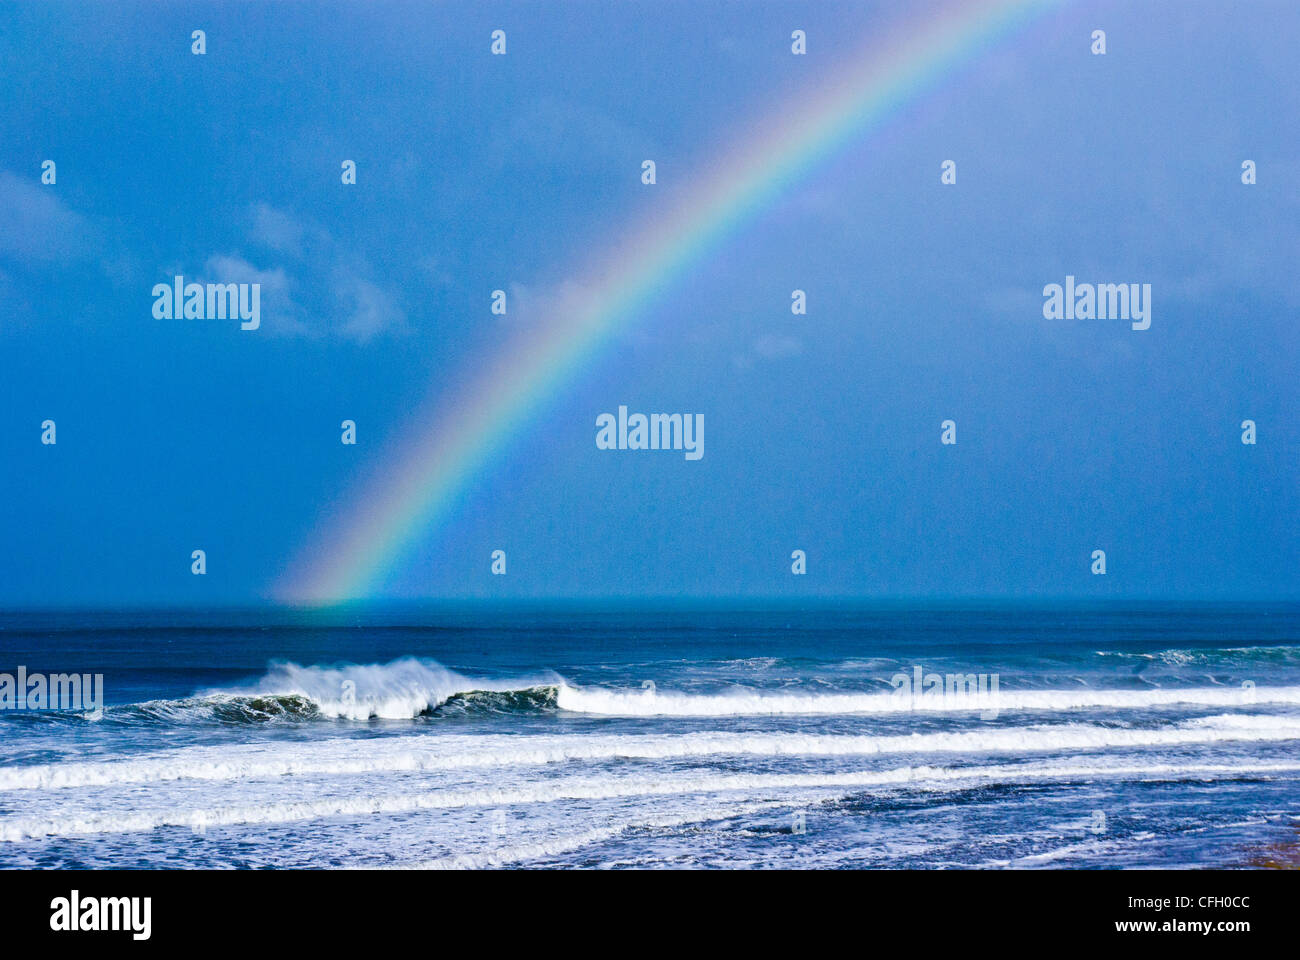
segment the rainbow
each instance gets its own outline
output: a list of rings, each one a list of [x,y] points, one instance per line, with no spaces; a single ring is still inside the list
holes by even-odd
[[[542,403],[561,389],[612,334],[635,320],[656,296],[834,153],[859,140],[952,71],[1061,0],[966,0],[952,3],[922,21],[903,23],[888,37],[877,37],[830,83],[763,119],[740,151],[709,166],[709,173],[647,228],[607,246],[602,269],[579,271],[578,294],[534,322],[491,360],[417,415],[412,430],[383,471],[366,479],[357,495],[346,500],[359,508],[339,522],[322,522],[315,540],[273,589],[278,599],[302,603],[342,602],[372,596],[417,540],[447,519],[472,479],[505,448]]]

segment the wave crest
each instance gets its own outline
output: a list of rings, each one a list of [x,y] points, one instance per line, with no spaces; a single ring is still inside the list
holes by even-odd
[[[255,723],[327,720],[407,720],[425,716],[472,716],[543,712],[556,709],[558,688],[564,682],[557,677],[493,680],[466,677],[431,660],[406,657],[386,664],[356,665],[304,666],[289,662],[273,662],[264,676],[252,683],[232,688],[203,690],[188,698],[150,701],[106,708],[104,718],[108,723],[135,724]]]

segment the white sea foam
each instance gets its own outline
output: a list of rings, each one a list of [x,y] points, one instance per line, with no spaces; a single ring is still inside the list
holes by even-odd
[[[1300,719],[1268,715],[1224,714],[1153,728],[1122,728],[1083,723],[1063,723],[904,735],[866,735],[708,732],[679,735],[455,736],[416,735],[362,740],[338,739],[312,743],[281,743],[187,748],[130,760],[62,763],[0,769],[0,791],[110,786],[182,780],[219,781],[263,780],[287,776],[348,776],[382,772],[398,773],[623,759],[664,759],[717,756],[822,757],[951,753],[980,754],[1186,746],[1228,741],[1249,742],[1300,740]]]
[[[1138,709],[1178,706],[1230,707],[1251,704],[1300,704],[1300,686],[1244,688],[1220,687],[1151,688],[1136,690],[1082,688],[1065,690],[1001,690],[997,693],[907,696],[891,692],[871,693],[781,694],[739,689],[715,694],[688,694],[656,690],[622,691],[562,684],[557,691],[557,706],[566,711],[609,716],[714,716],[895,714],[908,712],[1055,711],[1091,708]]]
[[[636,817],[624,823],[546,839],[476,852],[410,862],[382,865],[388,870],[427,870],[482,869],[546,857],[558,856],[618,837],[633,829],[668,829],[792,807],[792,802],[761,802],[744,804],[727,804],[701,810],[694,805],[685,813]]]
[[[1284,662],[1300,660],[1300,646],[1289,644],[1275,644],[1232,647],[1204,648],[1172,648],[1149,652],[1115,651],[1096,651],[1095,656],[1163,663],[1174,666],[1183,666],[1201,664],[1218,664],[1234,661],[1245,661],[1257,664],[1261,662]]]
[[[459,694],[481,691],[502,693],[554,688],[558,708],[571,712],[612,716],[717,716],[890,714],[910,712],[1056,711],[1092,708],[1137,709],[1183,706],[1230,707],[1254,704],[1300,704],[1300,686],[1250,687],[1227,686],[1124,689],[1087,688],[1023,690],[1001,688],[997,692],[901,694],[897,691],[793,694],[739,687],[712,694],[690,694],[657,689],[631,691],[573,685],[554,674],[492,679],[469,678],[428,659],[403,658],[386,664],[321,666],[276,663],[260,681],[238,688],[205,691],[204,696],[219,698],[235,696],[301,696],[313,702],[323,716],[357,720],[413,718]]]
[[[598,801],[645,797],[815,790],[910,786],[932,789],[950,789],[955,783],[1110,778],[1153,781],[1262,777],[1300,772],[1300,763],[1234,764],[1091,764],[1069,761],[946,768],[923,766],[832,774],[711,774],[683,777],[571,779],[511,789],[491,788],[428,791],[422,793],[385,796],[364,795],[308,801],[130,813],[90,813],[53,819],[17,819],[0,822],[0,842],[16,842],[37,838],[145,832],[168,826],[195,830],[240,825],[300,822],[334,817],[359,818],[410,813],[421,810],[444,810],[487,806],[504,807],[572,800]]]

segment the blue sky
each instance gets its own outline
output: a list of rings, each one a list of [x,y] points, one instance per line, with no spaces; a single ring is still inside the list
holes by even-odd
[[[1293,51],[1300,15],[1294,4],[1149,3],[1065,4],[988,50],[810,173],[661,295],[529,418],[529,427],[476,477],[447,522],[427,531],[375,595],[406,598],[633,597],[1297,597],[1297,465],[1300,68]],[[0,12],[0,191],[0,605],[243,603],[266,598],[292,557],[349,514],[354,478],[395,461],[413,410],[430,396],[454,404],[451,385],[557,300],[587,264],[718,165],[775,104],[815,93],[888,24],[939,15],[937,5],[667,4],[7,4]],[[262,330],[249,334],[222,320],[155,320],[150,290],[175,275],[262,283]],[[704,459],[596,449],[594,417],[618,407],[705,415]],[[1139,333],[1120,320],[1045,321],[1041,288],[1065,279],[1152,284],[1153,326]],[[488,555],[499,547],[509,554],[508,576],[490,576]],[[510,292],[509,316],[489,313],[494,288]],[[810,54],[792,57],[788,35],[806,29]],[[789,313],[792,289],[808,290],[808,316]],[[494,28],[507,30],[508,55],[487,54]],[[358,446],[338,443],[343,418],[358,422]],[[941,420],[957,420],[957,446],[939,444]],[[207,550],[208,574],[190,575],[192,549]],[[1089,34],[1106,29],[1108,54],[1091,56]],[[1107,576],[1089,574],[1092,550],[1107,551]],[[342,159],[358,162],[357,185],[339,183]],[[940,185],[942,160],[957,160],[958,184]],[[808,575],[790,574],[794,548],[808,552]],[[207,55],[190,54],[191,30],[207,31]],[[659,164],[654,188],[638,180],[644,158]],[[57,446],[40,445],[44,419],[58,422]],[[1244,418],[1258,422],[1258,444],[1239,442]],[[43,160],[57,161],[57,184],[40,184]],[[1258,164],[1258,184],[1240,183],[1244,159]]]

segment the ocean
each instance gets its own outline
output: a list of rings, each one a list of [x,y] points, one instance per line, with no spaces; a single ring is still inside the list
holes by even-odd
[[[770,609],[439,606],[305,612],[288,610],[21,612],[0,613],[0,672],[103,674],[99,709],[0,709],[0,867],[182,868],[1021,868],[1248,867],[1293,858],[1300,830],[1300,605],[1070,606],[1025,605]]]

